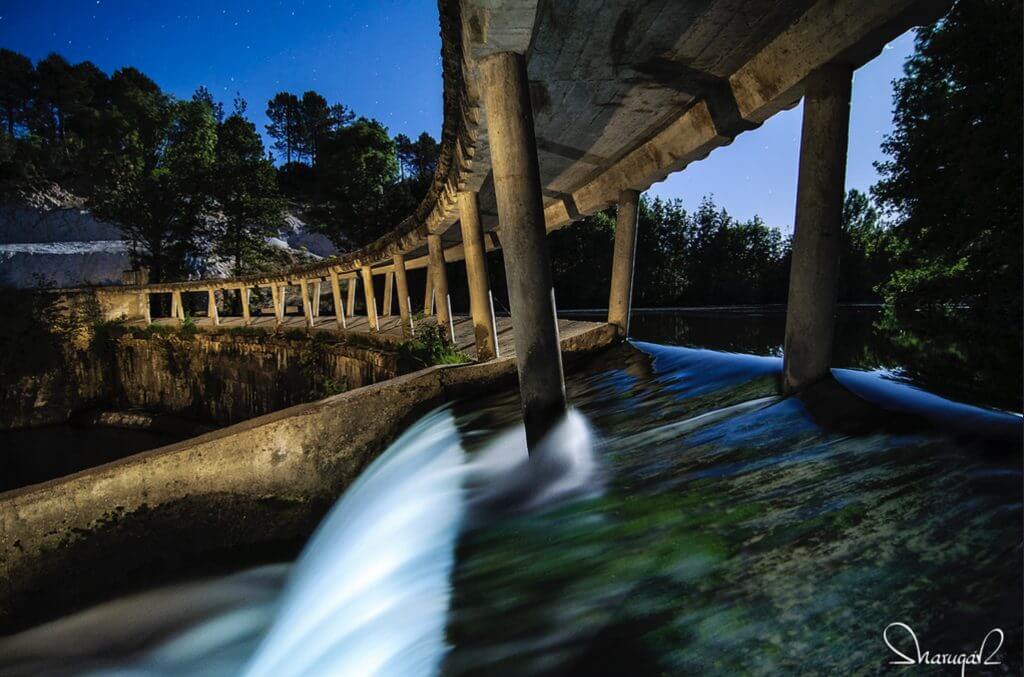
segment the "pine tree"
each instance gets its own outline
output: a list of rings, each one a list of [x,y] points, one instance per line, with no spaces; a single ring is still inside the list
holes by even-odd
[[[17,127],[24,123],[33,95],[34,68],[30,59],[9,49],[0,49],[0,114],[3,127],[10,139],[15,139]]]
[[[279,154],[284,156],[286,163],[290,164],[294,159],[298,159],[298,154],[302,151],[304,134],[302,110],[298,99],[295,95],[287,92],[279,92],[268,103],[266,114],[270,121],[266,128],[267,132],[275,141],[273,147]]]

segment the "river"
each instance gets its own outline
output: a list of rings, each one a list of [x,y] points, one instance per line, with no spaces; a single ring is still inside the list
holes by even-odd
[[[65,666],[139,674],[188,674],[201,666],[216,674],[533,674],[872,674],[888,671],[900,652],[915,654],[911,631],[922,649],[938,655],[983,651],[991,665],[967,668],[966,674],[1020,674],[1022,648],[1022,506],[1021,417],[994,409],[1014,396],[987,392],[970,379],[932,390],[905,364],[892,363],[860,333],[840,321],[835,377],[794,397],[777,397],[782,320],[774,310],[639,314],[633,319],[633,341],[576,365],[566,384],[575,412],[543,449],[526,459],[515,392],[448,406],[426,417],[392,445],[339,501],[296,562],[260,568],[120,600],[0,642],[0,673],[39,674]],[[146,627],[126,627],[121,618],[147,618]],[[215,610],[202,605],[215,591],[220,597]],[[714,345],[713,351],[669,343]]]

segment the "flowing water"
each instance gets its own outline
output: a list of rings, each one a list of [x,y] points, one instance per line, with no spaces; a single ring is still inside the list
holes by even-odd
[[[893,379],[893,373],[836,370],[835,377],[794,398],[776,395],[781,359],[638,342],[607,352],[576,368],[566,385],[575,411],[532,457],[527,460],[514,393],[439,409],[411,428],[343,495],[295,563],[264,567],[119,600],[0,641],[0,674],[76,672],[110,674],[387,675],[468,674],[875,674],[895,669],[884,629],[894,622],[911,628],[924,652],[955,654],[983,650],[992,665],[967,667],[966,674],[1020,674],[1021,664],[1022,481],[1020,416],[951,401]],[[909,632],[898,626],[887,639],[902,652],[914,654]],[[954,674],[960,667],[918,667],[925,674]]]

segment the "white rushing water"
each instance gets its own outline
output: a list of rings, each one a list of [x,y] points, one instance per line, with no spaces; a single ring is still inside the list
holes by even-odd
[[[295,564],[258,568],[214,580],[173,586],[114,601],[0,641],[0,674],[233,675],[286,677],[292,675],[437,675],[448,650],[445,637],[457,538],[463,529],[498,515],[534,509],[594,488],[597,477],[592,436],[582,416],[573,411],[528,458],[522,427],[503,433],[470,459],[463,448],[452,414],[444,408],[425,417],[394,442],[349,489],[325,517]]]

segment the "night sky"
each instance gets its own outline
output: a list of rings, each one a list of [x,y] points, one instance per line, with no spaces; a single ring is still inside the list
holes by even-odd
[[[425,130],[438,137],[442,120],[440,45],[436,3],[431,0],[287,0],[236,2],[188,0],[141,2],[137,0],[0,0],[0,45],[38,60],[55,51],[72,61],[90,60],[108,73],[130,64],[150,76],[166,91],[183,98],[204,84],[229,107],[237,93],[249,102],[248,114],[262,131],[266,101],[276,92],[317,90],[331,102],[341,102],[362,115],[379,119],[394,134],[416,135]],[[760,214],[768,224],[791,230],[795,193],[800,124],[799,108],[777,115],[759,129],[742,135],[730,146],[714,151],[709,158],[653,187],[652,194],[681,198],[692,208],[703,194],[713,193],[718,203],[740,219]],[[883,134],[891,130],[891,81],[901,74],[902,63],[914,46],[911,34],[895,40],[877,59],[857,72],[854,84],[847,185],[865,190],[877,179],[871,162],[882,158],[879,147]]]

